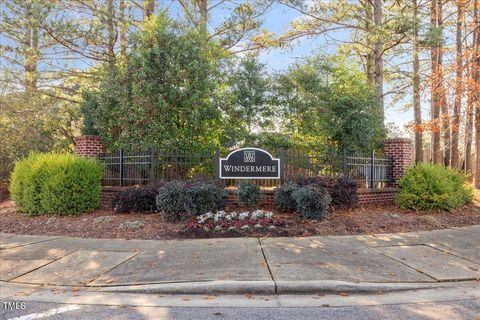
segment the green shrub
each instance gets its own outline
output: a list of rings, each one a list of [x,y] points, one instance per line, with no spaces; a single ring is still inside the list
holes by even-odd
[[[296,200],[292,197],[292,193],[300,187],[296,183],[287,182],[278,187],[275,192],[274,197],[274,204],[275,208],[283,212],[292,212],[296,210]]]
[[[20,211],[34,215],[49,214],[76,214],[92,210],[98,207],[101,189],[101,181],[103,174],[103,168],[98,160],[78,157],[70,154],[61,154],[49,153],[47,154],[31,154],[26,158],[17,162],[11,176],[10,191],[12,197]]]
[[[259,187],[255,185],[250,183],[242,182],[239,186],[236,192],[239,198],[239,202],[240,204],[245,206],[252,207],[256,206],[259,202],[262,196],[261,192]]]
[[[473,199],[473,190],[465,185],[465,175],[460,171],[442,166],[427,164],[418,164],[406,170],[405,174],[399,182],[401,190],[395,199],[396,204],[402,208],[422,210],[444,210],[449,211],[462,206]]]
[[[194,211],[193,199],[186,182],[175,180],[170,182],[169,182],[159,188],[157,197],[156,198],[156,205],[158,210],[166,221],[173,222],[181,220],[187,215],[192,214]]]
[[[160,188],[161,184],[154,184],[145,186],[129,188],[121,192],[117,192],[114,196],[112,200],[112,208],[115,212],[119,213],[132,212],[138,212],[147,213],[156,211],[156,197],[158,193],[158,189]]]
[[[311,219],[321,219],[325,218],[328,213],[329,207],[332,200],[326,189],[311,185],[299,188],[292,192],[292,196],[296,203],[296,210],[306,218]]]
[[[358,202],[358,183],[355,181],[347,177],[342,177],[336,178],[325,176],[317,176],[313,177],[298,177],[293,181],[300,186],[304,186],[313,185],[326,189],[330,195],[332,199],[331,205],[337,208],[347,209],[348,208],[352,208],[356,206]]]
[[[200,215],[205,213],[209,211],[215,211],[224,207],[227,195],[227,191],[223,187],[217,186],[213,183],[201,182],[197,182],[190,187],[190,191],[192,199],[193,206],[194,206],[193,210],[196,215]]]

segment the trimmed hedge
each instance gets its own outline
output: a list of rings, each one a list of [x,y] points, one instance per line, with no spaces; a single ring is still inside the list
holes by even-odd
[[[461,171],[441,166],[429,164],[418,164],[406,170],[405,174],[399,182],[400,190],[395,199],[395,203],[402,208],[421,210],[443,210],[448,211],[460,207],[473,200],[473,189],[465,185],[466,176]]]
[[[101,189],[101,181],[103,174],[103,167],[97,159],[82,158],[71,154],[46,153],[48,154],[32,153],[27,157],[17,162],[11,176],[9,189],[12,197],[16,204],[19,211],[33,215],[52,214],[66,215],[90,211],[98,207]]]

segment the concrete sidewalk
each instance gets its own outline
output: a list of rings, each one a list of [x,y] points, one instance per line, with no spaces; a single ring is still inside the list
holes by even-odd
[[[480,226],[467,227],[425,232],[360,236],[317,237],[299,238],[249,238],[157,241],[141,240],[88,239],[65,237],[28,236],[0,233],[0,285],[20,284],[82,287],[105,291],[157,293],[299,293],[353,291],[379,291],[402,290],[435,287],[454,281],[480,280]]]

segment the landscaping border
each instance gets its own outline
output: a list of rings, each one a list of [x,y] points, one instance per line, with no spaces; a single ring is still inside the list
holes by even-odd
[[[396,194],[398,193],[399,189],[394,187],[387,188],[377,189],[362,188],[357,191],[359,201],[358,202],[359,205],[393,203]],[[111,202],[116,192],[122,191],[132,187],[103,186],[100,198],[100,207],[103,209],[111,209]],[[273,201],[275,190],[271,188],[267,189],[261,189],[263,196],[259,204],[260,207],[273,207]],[[238,206],[238,196],[235,192],[235,188],[227,188],[228,193],[227,200],[227,206]]]

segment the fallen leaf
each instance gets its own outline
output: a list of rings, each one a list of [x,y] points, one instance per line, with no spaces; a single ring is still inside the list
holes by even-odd
[[[342,296],[348,296],[350,295],[346,292],[340,292],[339,295]]]
[[[328,304],[322,304],[322,307],[330,307],[330,305]]]
[[[208,300],[213,300],[217,297],[213,296],[206,295],[202,297],[203,299]]]
[[[250,294],[247,294],[244,296],[248,299],[253,299],[253,294],[249,293]]]
[[[186,297],[182,298],[183,301],[190,301],[190,299]]]
[[[222,313],[220,312],[214,312],[213,315],[218,316],[222,315]]]

